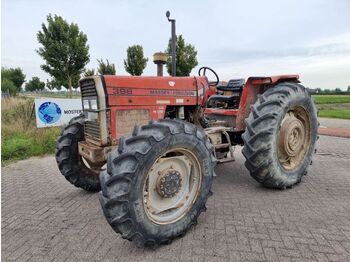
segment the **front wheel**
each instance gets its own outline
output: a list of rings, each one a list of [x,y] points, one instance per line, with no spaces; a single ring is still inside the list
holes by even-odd
[[[213,171],[216,159],[213,154],[213,147],[204,132],[189,123],[177,120],[160,120],[141,127],[135,127],[133,134],[125,138],[120,139],[118,150],[109,154],[106,171],[100,174],[100,178],[102,190],[100,194],[100,202],[107,220],[114,230],[122,235],[122,237],[134,242],[138,246],[155,246],[168,243],[174,238],[184,235],[191,226],[195,224],[200,213],[205,210],[205,204],[211,188],[213,177]]]
[[[56,152],[55,156],[58,167],[62,175],[72,184],[87,191],[95,192],[100,190],[100,186],[99,177],[100,167],[97,167],[90,163],[81,156],[79,155],[78,148],[78,142],[84,140],[84,118],[81,114],[80,116],[73,118],[66,127],[62,130],[61,136],[57,140]]]
[[[289,83],[283,82],[268,90],[258,98],[256,102],[251,109],[250,115],[246,120],[246,130],[242,137],[244,142],[244,146],[242,152],[246,159],[245,165],[253,178],[267,187],[278,188],[283,189],[294,185],[300,182],[308,167],[311,163],[311,159],[315,149],[315,145],[317,138],[318,121],[317,120],[317,111],[312,99],[307,90],[301,85],[294,83]]]

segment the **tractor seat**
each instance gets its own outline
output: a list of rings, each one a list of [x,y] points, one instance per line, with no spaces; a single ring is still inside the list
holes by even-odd
[[[227,85],[219,85],[215,88],[219,91],[217,95],[211,95],[207,101],[207,108],[212,108],[235,109],[239,107],[240,100],[245,82],[245,80],[243,79],[230,79]]]
[[[227,85],[218,85],[216,88],[217,90],[222,91],[228,91],[235,92],[233,93],[239,92],[240,95],[242,91],[245,83],[245,79],[230,79]]]

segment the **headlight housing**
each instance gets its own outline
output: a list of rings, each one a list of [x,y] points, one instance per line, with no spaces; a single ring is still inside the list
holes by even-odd
[[[97,104],[97,99],[94,99],[90,100],[90,109],[95,110],[97,110],[98,109]]]
[[[83,99],[83,109],[86,110],[98,110],[97,99],[93,98],[94,99]]]

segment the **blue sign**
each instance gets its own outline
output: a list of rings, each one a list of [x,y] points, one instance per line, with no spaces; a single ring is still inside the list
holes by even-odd
[[[44,102],[39,106],[38,113],[39,118],[43,123],[48,124],[52,124],[58,121],[60,118],[62,114],[61,108],[55,103],[53,102]]]

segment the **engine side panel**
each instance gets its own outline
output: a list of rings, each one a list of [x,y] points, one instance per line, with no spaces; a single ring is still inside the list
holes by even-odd
[[[110,106],[135,105],[133,106],[148,105],[198,105],[197,86],[197,82],[195,77],[148,77],[126,76],[104,76],[108,97],[108,103]]]
[[[147,123],[151,120],[155,120],[164,118],[165,112],[167,106],[192,106],[201,105],[204,100],[205,91],[209,88],[206,77],[170,77],[126,76],[104,76],[104,79],[107,95],[108,104],[110,109],[110,128],[113,145],[118,143],[118,139],[122,136],[131,133],[135,125],[142,125]]]

